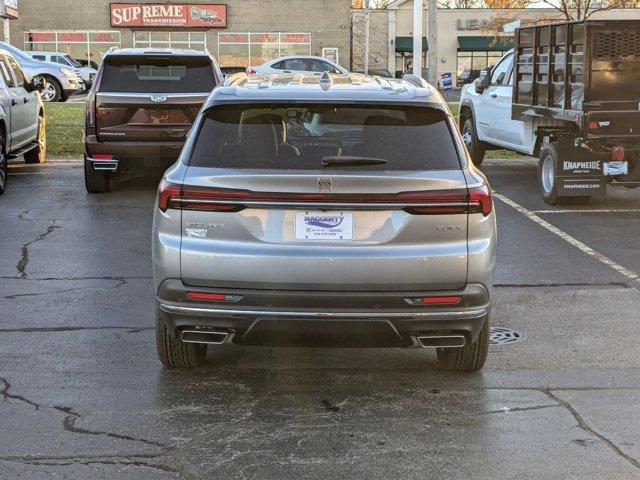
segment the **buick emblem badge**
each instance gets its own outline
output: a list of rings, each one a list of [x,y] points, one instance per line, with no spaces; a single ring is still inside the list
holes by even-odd
[[[325,177],[321,177],[317,179],[317,187],[319,192],[324,192],[322,193],[331,192],[333,188],[332,183],[332,178]]]
[[[166,102],[167,100],[167,96],[165,95],[151,95],[151,97],[150,97],[153,102],[159,103]]]

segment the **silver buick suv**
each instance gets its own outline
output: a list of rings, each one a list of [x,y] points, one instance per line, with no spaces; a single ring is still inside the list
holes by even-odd
[[[496,229],[492,195],[486,178],[471,163],[449,109],[437,91],[402,81],[351,74],[249,76],[238,73],[213,91],[198,115],[178,161],[166,172],[158,190],[153,227],[153,258],[157,308],[157,350],[161,361],[169,368],[194,367],[204,362],[208,346],[231,342],[242,345],[436,348],[439,364],[450,371],[478,371],[485,363],[489,338],[490,291],[495,261]]]

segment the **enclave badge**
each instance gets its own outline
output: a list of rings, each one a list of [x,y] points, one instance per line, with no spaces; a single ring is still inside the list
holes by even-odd
[[[160,95],[152,94],[150,97],[150,98],[153,102],[160,103],[167,101],[167,96],[165,95]]]
[[[325,177],[321,177],[317,179],[317,187],[319,192],[331,192],[333,187],[332,184],[332,178]]]

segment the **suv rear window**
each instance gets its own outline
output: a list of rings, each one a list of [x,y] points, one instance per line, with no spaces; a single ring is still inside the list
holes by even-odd
[[[219,168],[297,170],[309,170],[337,168],[341,170],[417,170],[460,169],[460,164],[453,138],[445,113],[436,109],[422,107],[341,105],[244,104],[214,107],[204,114],[189,165]]]
[[[203,93],[211,91],[215,86],[214,70],[210,59],[204,56],[200,57],[172,56],[163,57],[155,56],[150,57],[134,56],[108,56],[105,61],[99,91],[119,93],[131,92],[150,93]]]

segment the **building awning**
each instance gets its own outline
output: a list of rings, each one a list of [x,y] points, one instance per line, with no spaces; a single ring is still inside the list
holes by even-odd
[[[395,37],[395,52],[413,52],[413,37]],[[422,50],[424,51],[428,50],[427,38],[423,36],[422,39]]]
[[[504,51],[513,48],[514,44],[514,37],[510,36],[458,36],[459,51]]]

